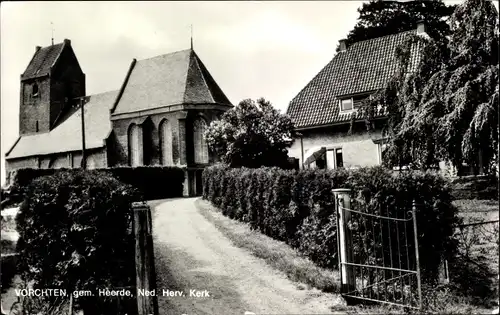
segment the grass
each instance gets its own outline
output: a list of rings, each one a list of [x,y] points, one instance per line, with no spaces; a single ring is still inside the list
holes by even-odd
[[[312,287],[319,289],[325,292],[339,293],[339,277],[338,272],[318,267],[311,261],[283,242],[277,241],[257,231],[251,230],[247,224],[233,220],[222,215],[220,211],[204,200],[198,199],[195,203],[200,213],[230,240],[238,247],[248,250],[255,256],[264,260],[272,267],[286,274],[289,279],[296,282],[300,282]],[[305,287],[299,287],[301,290]]]
[[[495,217],[496,214],[496,219],[498,219],[499,205],[498,200],[488,200],[466,199],[461,199],[459,200],[455,200],[453,203],[458,209],[461,214],[470,213],[488,213]]]
[[[263,259],[271,266],[285,273],[290,280],[304,283],[309,286],[328,292],[339,292],[339,277],[337,272],[318,267],[314,263],[286,244],[271,238],[251,229],[247,224],[225,217],[219,210],[206,201],[199,199],[195,203],[201,214],[238,247],[248,250],[255,256]],[[425,310],[416,313],[436,314],[489,314],[495,306],[491,304],[491,298],[481,304],[476,297],[457,293],[455,285],[445,285],[438,289],[432,288],[423,290],[423,295]],[[466,218],[471,217],[478,217],[483,221],[498,220],[498,202],[489,200],[458,200],[453,203],[458,207],[461,215]],[[400,314],[404,311],[399,307],[380,304],[382,305],[355,305],[335,310],[359,314]],[[487,254],[489,262],[496,261],[496,269],[498,269],[498,260],[497,251],[492,250]],[[407,309],[404,313],[415,313]],[[479,243],[484,247],[485,240]],[[498,286],[498,280],[492,284]],[[490,263],[489,268],[495,266]]]
[[[456,262],[454,268],[450,268],[450,277],[455,278],[453,282],[469,297],[472,303],[490,308],[498,305],[499,266],[498,247],[498,236],[499,222],[487,224],[463,227],[456,230],[463,259]],[[458,200],[454,201],[454,205],[458,207],[460,217],[464,219],[464,224],[480,222],[494,221],[499,219],[499,208],[498,201],[494,200],[480,200],[472,199],[470,200]]]

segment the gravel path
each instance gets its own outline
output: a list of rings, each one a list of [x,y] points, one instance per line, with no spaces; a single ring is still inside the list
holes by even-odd
[[[336,314],[329,310],[338,297],[315,290],[297,290],[298,284],[287,279],[285,275],[273,269],[262,260],[235,246],[198,212],[194,204],[196,198],[171,200],[160,203],[154,202],[153,226],[159,308],[161,314],[193,314],[200,315],[204,314],[233,315],[251,312],[258,314]],[[168,296],[167,289],[172,295],[177,291],[178,296]]]

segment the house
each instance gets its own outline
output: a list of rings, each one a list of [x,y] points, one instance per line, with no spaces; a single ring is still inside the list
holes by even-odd
[[[35,49],[35,54],[21,77],[21,86],[19,123],[19,137],[12,147],[6,154],[6,172],[21,168],[76,168],[82,165],[83,136],[85,140],[85,167],[90,168],[103,168],[117,166],[159,165],[180,167],[185,169],[186,178],[184,195],[201,194],[201,171],[217,159],[209,151],[202,134],[210,123],[233,106],[192,48],[147,59],[132,61],[122,85],[115,91],[87,96],[85,90],[85,76],[72,49],[70,40],[65,39],[63,43]],[[84,115],[82,120],[81,103]]]
[[[340,50],[326,66],[306,85],[290,103],[287,112],[294,122],[297,130],[301,135],[289,150],[289,156],[298,158],[302,168],[321,168],[332,169],[342,167],[353,167],[372,166],[381,164],[385,137],[382,132],[385,118],[382,107],[375,116],[373,123],[374,127],[369,133],[361,116],[357,111],[364,99],[369,97],[375,92],[385,87],[390,78],[398,71],[398,63],[395,55],[396,49],[411,34],[427,36],[424,23],[419,23],[415,30],[385,36],[355,43],[347,48],[344,40],[340,40]],[[351,134],[348,134],[352,114],[356,118]],[[418,56],[413,54],[411,67],[415,66]]]

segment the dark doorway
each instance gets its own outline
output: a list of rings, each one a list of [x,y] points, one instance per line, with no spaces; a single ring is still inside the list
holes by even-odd
[[[197,196],[201,196],[203,194],[203,190],[202,175],[203,170],[199,170],[195,172],[196,176],[196,194]]]

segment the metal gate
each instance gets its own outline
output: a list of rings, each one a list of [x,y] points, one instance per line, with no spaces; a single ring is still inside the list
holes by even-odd
[[[357,204],[350,196],[351,191],[347,189],[334,189],[337,218],[339,265],[342,295],[347,299],[361,300],[388,304],[416,309],[420,309],[422,301],[419,261],[415,201],[410,209],[396,209],[388,207],[380,207],[375,211],[368,212],[368,204]]]

